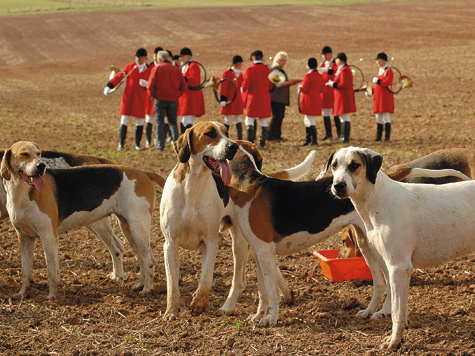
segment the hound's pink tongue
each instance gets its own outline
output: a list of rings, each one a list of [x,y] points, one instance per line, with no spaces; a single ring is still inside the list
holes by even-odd
[[[23,180],[32,185],[36,188],[36,189],[41,190],[44,188],[45,184],[44,179],[41,177],[29,177],[23,173],[21,171],[20,174]]]
[[[45,182],[43,178],[41,177],[34,177],[36,178],[31,178],[31,182],[35,187],[36,189],[41,190],[44,188],[45,184]]]
[[[220,175],[222,179],[223,182],[226,186],[230,184],[231,180],[231,171],[229,165],[226,160],[225,161],[217,162],[219,166],[220,171]]]

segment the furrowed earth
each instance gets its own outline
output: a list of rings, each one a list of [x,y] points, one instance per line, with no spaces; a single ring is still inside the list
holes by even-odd
[[[138,152],[133,149],[134,121],[130,126],[125,151],[117,152],[119,120],[118,110],[123,89],[107,97],[101,93],[109,78],[111,64],[120,67],[132,61],[136,48],[145,47],[151,54],[157,45],[177,53],[184,46],[191,47],[195,59],[205,66],[208,75],[220,76],[236,53],[247,60],[253,50],[262,49],[268,64],[279,50],[287,51],[290,57],[286,69],[291,78],[303,78],[309,56],[321,60],[320,49],[329,44],[335,52],[346,52],[350,64],[358,65],[369,81],[377,72],[375,55],[383,50],[392,58],[391,64],[414,81],[413,88],[403,90],[395,96],[396,111],[392,116],[393,128],[391,142],[373,143],[376,128],[371,99],[356,93],[358,112],[352,116],[351,146],[370,147],[383,155],[383,170],[440,149],[456,147],[474,147],[475,128],[474,111],[475,77],[474,2],[457,0],[375,3],[341,6],[157,9],[3,17],[0,22],[0,121],[1,125],[0,148],[7,148],[18,140],[34,140],[43,150],[59,150],[107,157],[118,163],[148,169],[167,177],[178,159],[170,143],[161,154],[153,148]],[[247,318],[256,311],[258,300],[256,271],[253,260],[248,263],[247,284],[234,316],[221,316],[218,310],[225,300],[231,283],[233,266],[231,240],[227,234],[220,235],[220,245],[208,307],[201,316],[192,316],[189,307],[201,273],[201,251],[181,250],[181,314],[177,321],[163,321],[166,304],[166,285],[163,258],[163,238],[159,223],[159,204],[162,191],[158,188],[152,224],[152,248],[156,260],[155,291],[144,298],[131,290],[138,278],[138,263],[130,245],[126,242],[124,261],[125,279],[122,285],[108,279],[113,265],[106,247],[86,227],[61,235],[59,243],[61,281],[57,298],[49,302],[46,267],[41,242],[36,242],[33,281],[26,299],[11,298],[21,287],[20,250],[15,231],[7,218],[0,223],[0,355],[13,355],[382,355],[379,346],[391,330],[391,319],[372,320],[355,318],[355,314],[369,303],[373,289],[370,281],[331,282],[323,274],[313,251],[340,248],[338,236],[331,237],[312,248],[290,256],[279,256],[278,261],[285,279],[296,295],[294,306],[281,305],[278,325],[271,328],[260,328]],[[413,272],[409,298],[409,323],[402,346],[394,355],[475,355],[475,258],[472,254],[437,267]],[[302,161],[311,148],[301,146],[305,133],[302,116],[298,112],[296,86],[291,88],[291,106],[287,108],[283,129],[284,142],[270,142],[262,152],[265,172],[291,167]],[[316,147],[317,157],[306,179],[314,179],[331,152],[345,145],[325,140]],[[198,120],[223,120],[211,89],[204,89],[207,114]],[[323,119],[317,118],[318,137],[323,136]],[[235,126],[230,127],[230,138],[236,138]]]

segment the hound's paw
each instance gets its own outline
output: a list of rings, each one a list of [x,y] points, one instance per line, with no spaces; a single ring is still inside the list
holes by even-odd
[[[163,317],[164,320],[166,321],[177,320],[178,318],[179,311],[178,308],[170,308],[168,309],[167,309]]]
[[[270,315],[265,316],[267,317],[262,318],[259,322],[259,326],[264,327],[271,327],[277,325],[277,317],[272,316]]]
[[[124,282],[123,276],[120,276],[113,272],[112,271],[109,275],[108,273],[108,277],[112,280],[118,283],[123,284]]]
[[[390,317],[391,313],[389,312],[387,312],[382,309],[374,313],[371,317],[372,320],[377,320],[383,318]]]
[[[218,311],[220,314],[229,315],[233,315],[235,311],[235,308],[233,307],[228,308],[226,305],[223,305],[222,307],[218,309]]]
[[[365,310],[360,310],[355,316],[358,318],[367,318],[371,315],[371,311],[368,309],[363,309]]]
[[[143,296],[141,297],[148,295],[152,293],[153,288],[144,288],[139,292],[139,296]]]
[[[294,304],[295,300],[295,298],[293,290],[289,290],[289,292],[288,294],[284,294],[283,297],[284,303],[288,306],[290,306]]]
[[[381,350],[394,350],[398,349],[401,345],[401,339],[395,338],[394,337],[394,340],[392,336],[387,336],[383,341],[380,347]]]
[[[132,288],[133,291],[142,291],[144,287],[145,286],[141,283],[139,283],[134,286]]]
[[[208,303],[208,298],[204,296],[200,296],[202,297],[195,297],[192,301],[190,305],[191,314],[194,316],[200,315],[205,309]]]

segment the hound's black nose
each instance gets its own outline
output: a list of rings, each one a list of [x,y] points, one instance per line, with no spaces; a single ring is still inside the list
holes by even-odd
[[[338,193],[341,193],[345,191],[347,186],[347,185],[345,181],[343,181],[333,184],[333,186],[334,190]]]
[[[38,174],[40,175],[44,174],[45,170],[46,170],[46,166],[45,163],[42,162],[38,164],[37,167]]]
[[[233,159],[239,147],[238,144],[234,143],[233,143],[228,146],[228,150],[226,155],[226,159],[231,160]]]

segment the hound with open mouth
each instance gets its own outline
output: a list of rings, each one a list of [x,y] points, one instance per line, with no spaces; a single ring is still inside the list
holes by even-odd
[[[21,141],[14,144],[5,152],[0,169],[7,195],[7,208],[10,219],[18,235],[21,247],[22,273],[22,286],[17,296],[22,297],[26,294],[32,274],[35,237],[41,239],[46,258],[49,286],[48,298],[52,298],[56,295],[59,279],[58,234],[83,226],[88,226],[99,220],[106,218],[111,214],[115,214],[119,219],[122,230],[137,255],[140,266],[139,283],[133,288],[143,295],[151,291],[153,286],[154,259],[150,244],[151,216],[155,198],[154,182],[163,187],[164,179],[155,173],[117,165],[94,165],[65,169],[46,170],[46,165],[41,160],[41,150],[34,142]]]

